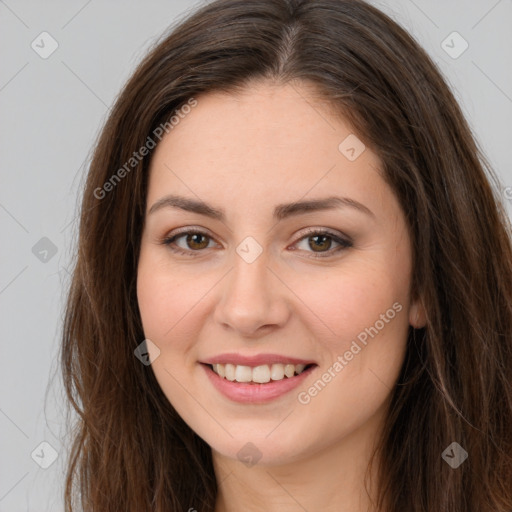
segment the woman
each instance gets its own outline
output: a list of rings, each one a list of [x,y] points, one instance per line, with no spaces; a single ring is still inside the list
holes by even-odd
[[[512,511],[512,259],[509,222],[488,179],[497,180],[481,155],[453,95],[426,53],[387,16],[362,1],[336,0],[217,0],[195,12],[154,48],[134,73],[114,106],[97,145],[83,197],[78,254],[67,306],[62,351],[62,367],[68,396],[79,417],[67,476],[66,509],[71,512],[77,486],[84,511],[216,511],[253,510],[394,511]]]

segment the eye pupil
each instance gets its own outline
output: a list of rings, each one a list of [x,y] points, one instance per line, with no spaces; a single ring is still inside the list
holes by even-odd
[[[197,255],[205,253],[204,249],[208,249],[213,238],[202,232],[193,230],[183,232],[165,239],[161,243],[167,245],[173,251],[177,253],[192,256],[197,252]],[[301,244],[307,241],[309,248],[317,257],[332,255],[333,252],[340,252],[353,246],[352,243],[327,232],[319,231],[310,231],[309,235],[303,236],[300,240]],[[333,242],[340,246],[338,249],[332,250],[332,246]],[[185,243],[185,247],[175,241],[180,240]]]
[[[323,249],[329,249],[330,245],[330,237],[325,235],[316,235],[311,237],[310,238],[310,239],[314,239],[315,243],[313,244],[309,243],[309,246],[314,250],[318,248]],[[324,240],[325,241],[318,246],[317,242],[320,238]],[[326,241],[328,242],[326,243],[324,242]]]
[[[208,243],[208,241],[206,241],[206,245],[202,244],[201,243],[197,241],[196,237],[206,239],[207,237],[202,234],[198,233],[192,233],[187,236],[187,243],[190,247],[198,250],[207,247]],[[190,244],[198,244],[201,246],[199,247],[195,247]]]

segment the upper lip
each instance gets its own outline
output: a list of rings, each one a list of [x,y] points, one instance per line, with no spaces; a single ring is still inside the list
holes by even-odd
[[[312,361],[284,355],[274,354],[258,354],[250,356],[233,353],[225,353],[200,361],[205,364],[229,364],[254,367],[262,365],[283,364],[302,364],[306,365],[311,364],[317,364]]]

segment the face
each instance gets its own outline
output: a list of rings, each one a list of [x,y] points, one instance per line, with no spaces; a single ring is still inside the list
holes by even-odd
[[[422,307],[410,300],[411,246],[404,217],[393,192],[381,177],[379,158],[356,138],[350,126],[315,99],[312,88],[259,83],[238,96],[212,93],[197,97],[197,105],[161,140],[152,157],[136,289],[145,336],[160,350],[151,365],[159,385],[181,417],[216,453],[232,458],[248,456],[270,465],[295,461],[344,442],[381,419],[404,358],[408,326],[422,324]]]

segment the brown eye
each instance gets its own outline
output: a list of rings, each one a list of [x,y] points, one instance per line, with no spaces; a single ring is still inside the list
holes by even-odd
[[[195,256],[194,252],[199,253],[204,249],[208,248],[210,242],[213,241],[211,237],[205,233],[198,231],[194,231],[185,231],[164,239],[161,243],[169,247],[174,252],[185,255]],[[175,242],[181,239],[184,239],[184,244],[180,245]]]
[[[208,238],[206,235],[199,233],[192,233],[186,235],[186,245],[190,248],[196,250],[205,249],[208,245]],[[206,240],[206,245],[204,241],[204,240]]]
[[[307,247],[300,249],[314,254],[311,256],[314,258],[328,257],[353,246],[353,242],[348,239],[344,239],[337,235],[327,231],[319,230],[314,231],[310,231],[310,233],[300,239],[297,244],[304,243],[307,239]],[[332,248],[333,243],[338,245],[336,247]]]
[[[332,237],[325,235],[316,235],[308,237],[309,242],[309,246],[312,250],[317,251],[317,249],[322,252],[329,249],[332,244]]]
[[[327,257],[353,246],[353,243],[349,240],[344,239],[330,232],[326,231],[312,231],[307,235],[302,237],[297,244],[308,241],[307,247],[306,252],[314,253],[311,257]],[[200,255],[203,250],[208,248],[213,239],[205,232],[191,230],[185,231],[164,239],[161,243],[167,246],[174,252],[189,256],[193,256]],[[184,238],[184,245],[179,245],[177,241]],[[333,243],[338,245],[338,247],[332,248]]]

